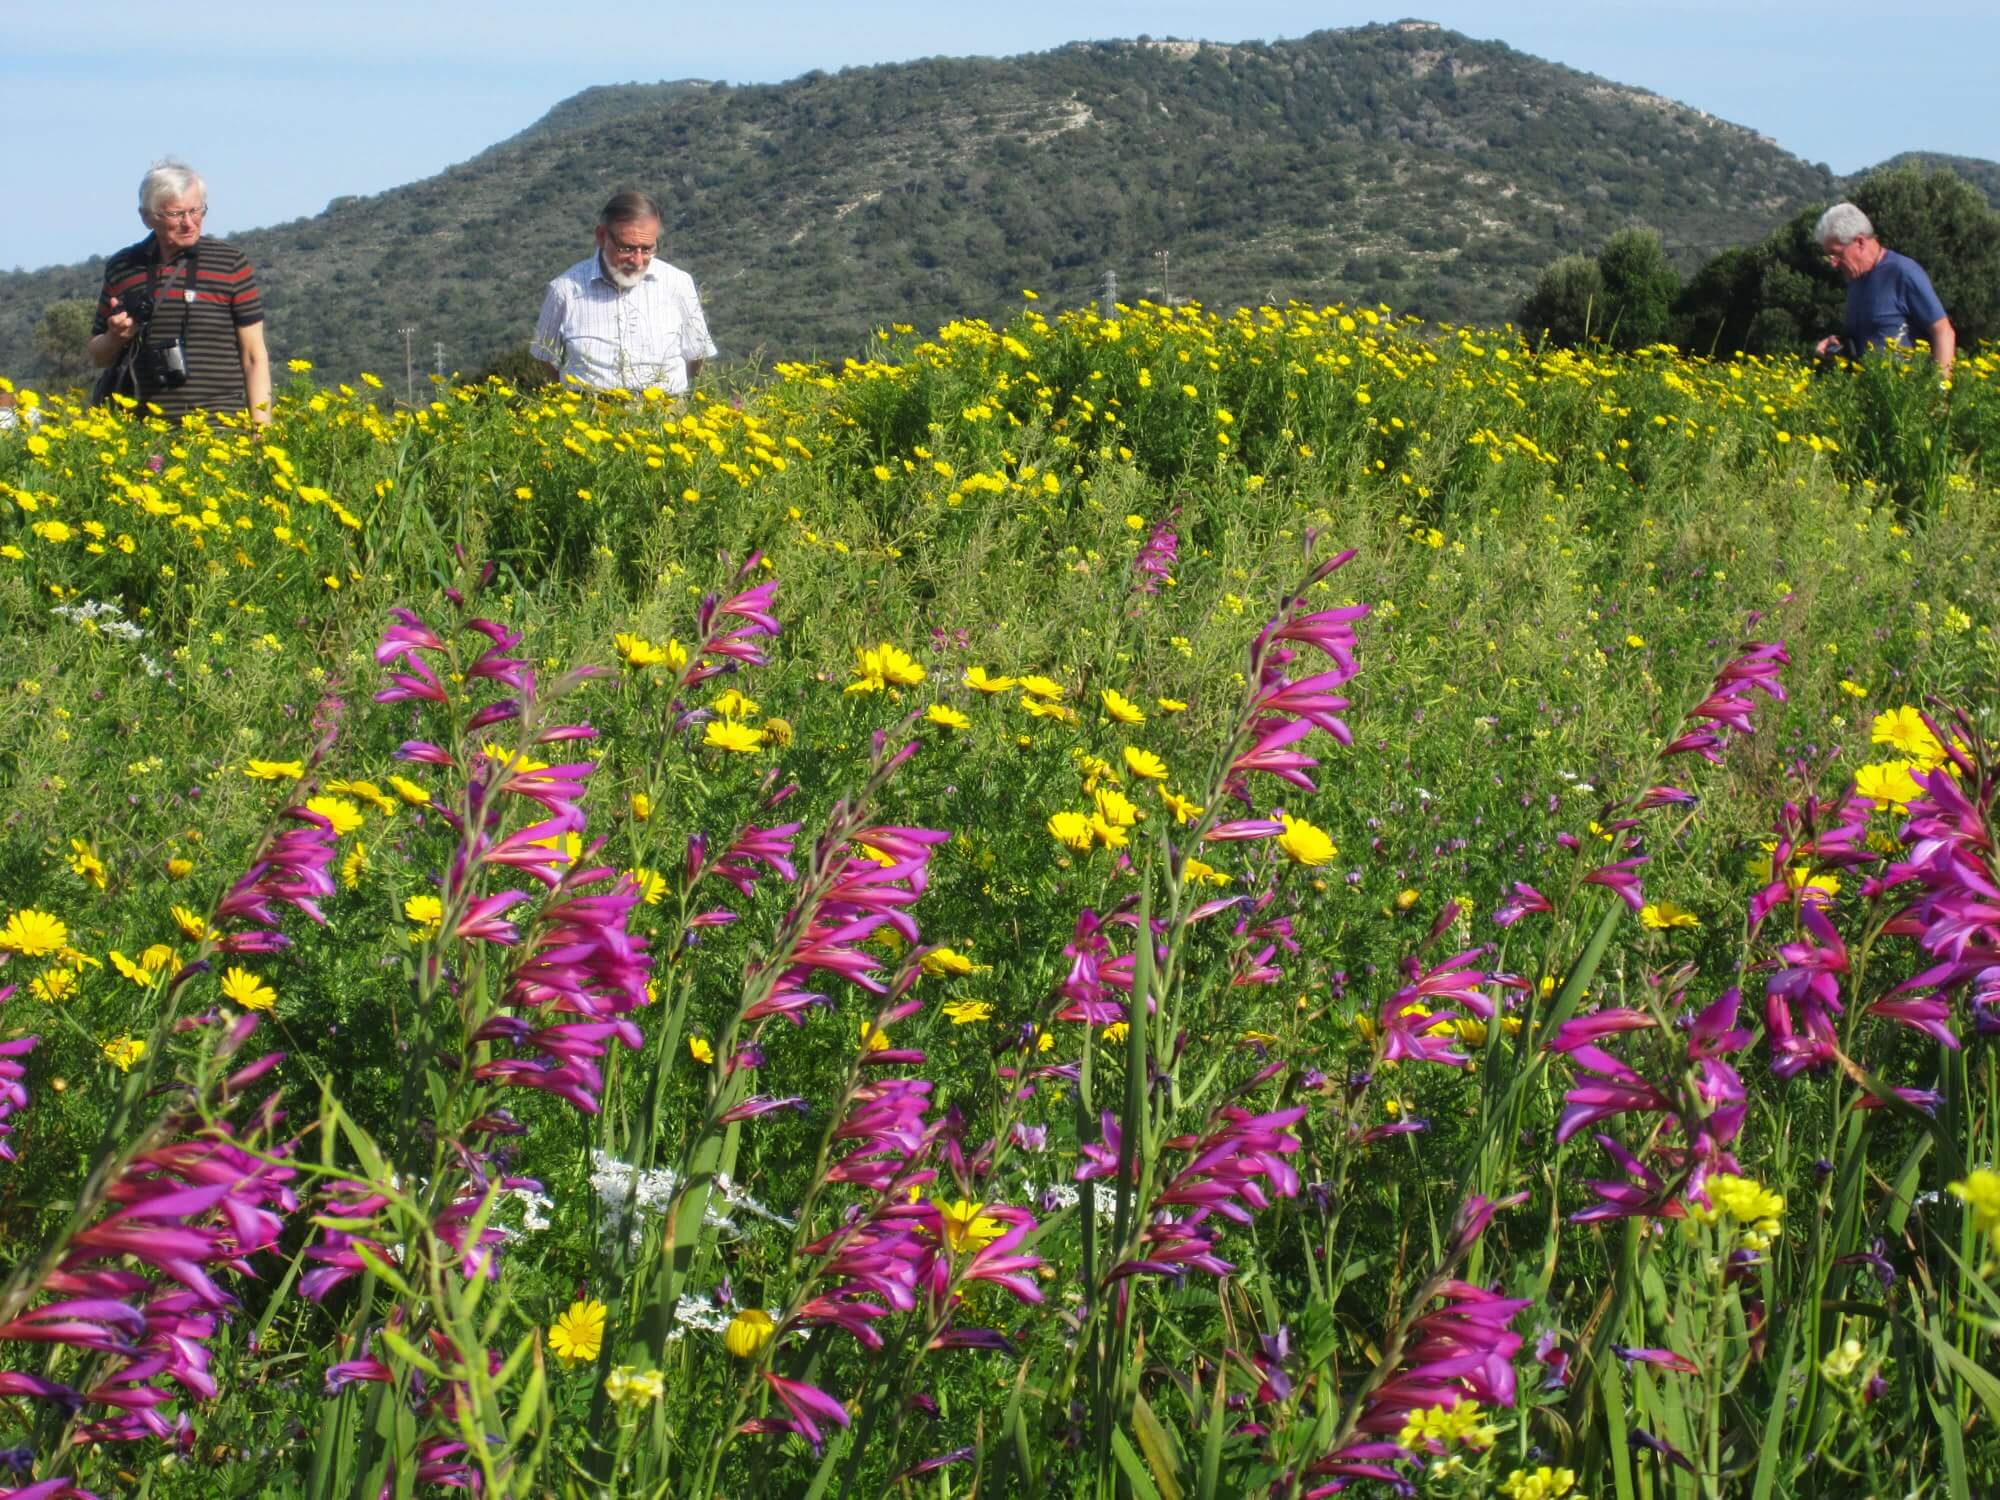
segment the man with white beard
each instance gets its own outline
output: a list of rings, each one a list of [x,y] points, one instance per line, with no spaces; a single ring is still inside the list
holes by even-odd
[[[716,356],[691,276],[657,257],[662,217],[657,203],[643,192],[628,190],[615,194],[600,212],[595,233],[597,252],[550,281],[530,349],[535,358],[566,385],[597,391],[636,394],[653,387],[675,395],[685,392],[705,361]]]

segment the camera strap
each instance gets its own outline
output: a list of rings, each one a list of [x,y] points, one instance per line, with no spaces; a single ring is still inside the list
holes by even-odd
[[[183,312],[177,338],[184,352],[192,309],[196,296],[198,269],[198,241],[178,264],[185,267],[185,279],[182,297]],[[157,294],[161,279],[162,263],[156,255],[148,272],[148,303],[157,313]],[[146,329],[142,330],[141,341],[150,334],[150,316]]]

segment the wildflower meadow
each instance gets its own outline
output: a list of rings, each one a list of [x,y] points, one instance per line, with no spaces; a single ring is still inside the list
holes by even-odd
[[[1946,388],[1922,357],[1824,369],[1789,359],[1573,352],[1353,306],[1044,312],[1031,293],[1007,327],[884,328],[872,356],[623,401],[441,381],[415,409],[296,364],[267,433],[218,417],[179,426],[23,389],[0,443],[0,808],[0,1495],[771,1497],[1500,1495],[1512,1500],[1991,1495],[2000,1489],[2000,857],[1995,848],[2000,361],[1969,352]]]

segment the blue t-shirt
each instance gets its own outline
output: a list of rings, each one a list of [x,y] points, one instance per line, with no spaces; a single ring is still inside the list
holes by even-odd
[[[1845,334],[1851,350],[1858,351],[1891,344],[1908,346],[1918,337],[1928,338],[1930,327],[1947,315],[1924,269],[1913,260],[1886,248],[1874,268],[1847,285],[1844,319]]]

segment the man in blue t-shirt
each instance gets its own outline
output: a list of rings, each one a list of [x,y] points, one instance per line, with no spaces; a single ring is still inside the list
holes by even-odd
[[[1916,262],[1882,246],[1867,215],[1854,204],[1842,202],[1824,212],[1813,231],[1828,263],[1848,281],[1844,319],[1845,338],[1829,337],[1816,346],[1820,354],[1841,353],[1857,358],[1868,350],[1891,345],[1910,347],[1917,337],[1926,339],[1941,376],[1949,378],[1955,355],[1956,334],[1924,269]]]

